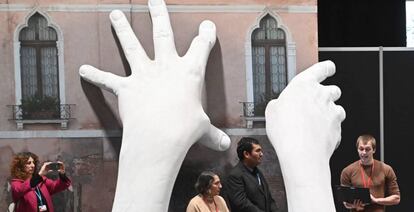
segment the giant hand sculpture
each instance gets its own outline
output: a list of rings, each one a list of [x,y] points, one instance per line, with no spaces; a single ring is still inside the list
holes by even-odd
[[[216,41],[216,31],[214,23],[208,20],[201,23],[199,29],[199,35],[195,37],[186,55],[182,57],[178,56],[175,46],[173,34],[166,6],[164,0],[150,0],[148,4],[152,19],[155,60],[149,59],[137,38],[134,34],[124,14],[120,11],[111,11],[110,18],[113,26],[131,68],[131,76],[123,77],[99,70],[87,65],[80,67],[80,75],[86,80],[112,92],[118,97],[120,115],[123,125],[122,145],[120,155],[116,192],[112,212],[119,212],[166,212],[168,208],[170,197],[175,180],[182,162],[189,148],[198,140],[206,146],[216,150],[226,150],[230,144],[230,138],[211,124],[202,107],[201,98],[205,69],[209,54]]]
[[[336,86],[324,86],[319,83],[335,73],[335,65],[330,61],[325,61],[316,64],[299,74],[293,79],[281,94],[278,99],[270,101],[267,106],[265,114],[266,118],[266,128],[267,134],[271,142],[275,149],[280,162],[287,195],[288,207],[288,211],[293,212],[331,212],[335,211],[335,207],[332,194],[329,160],[335,149],[339,144],[341,137],[341,123],[345,117],[345,112],[342,107],[334,104],[341,94],[340,89]]]

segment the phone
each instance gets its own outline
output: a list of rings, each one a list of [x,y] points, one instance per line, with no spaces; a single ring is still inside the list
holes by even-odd
[[[50,170],[58,170],[63,168],[63,165],[60,163],[55,162],[53,163],[49,163],[51,164],[47,165],[47,169]]]

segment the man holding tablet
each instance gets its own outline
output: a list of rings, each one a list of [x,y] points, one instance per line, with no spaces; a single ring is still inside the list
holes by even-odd
[[[362,135],[358,137],[356,144],[357,149],[360,160],[356,161],[344,168],[341,174],[341,185],[362,188],[369,188],[371,200],[371,204],[365,204],[360,200],[355,200],[352,202],[344,202],[344,206],[352,211],[377,212],[384,212],[387,205],[395,205],[400,203],[400,191],[397,182],[397,178],[391,166],[384,163],[373,158],[376,148],[376,142],[374,137],[370,135]]]

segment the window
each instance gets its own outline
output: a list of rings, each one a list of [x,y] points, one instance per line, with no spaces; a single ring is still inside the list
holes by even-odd
[[[276,20],[268,14],[260,21],[260,27],[254,30],[251,37],[252,51],[253,81],[254,111],[255,116],[264,116],[264,111],[267,104],[271,99],[277,98],[282,91],[286,86],[288,81],[287,70],[286,41],[286,36],[284,31],[278,27]]]
[[[19,33],[20,51],[21,90],[22,115],[24,119],[42,119],[59,118],[60,114],[59,109],[59,77],[58,62],[57,33],[53,28],[49,27],[46,18],[36,12],[28,21],[28,26],[23,28]],[[34,115],[35,112],[43,112],[43,114]]]
[[[57,39],[57,32],[52,28],[47,26],[47,21],[43,16],[36,12],[28,21],[28,26],[22,29],[19,35],[19,39],[21,47],[20,50],[21,73],[22,99],[27,99],[36,95],[43,97],[50,97],[59,98],[58,62],[57,47],[56,43]]]

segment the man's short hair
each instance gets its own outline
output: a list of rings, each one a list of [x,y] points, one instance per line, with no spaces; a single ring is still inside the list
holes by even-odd
[[[356,143],[356,148],[358,149],[360,142],[362,142],[362,144],[366,145],[367,143],[371,141],[372,146],[373,150],[376,150],[376,140],[373,136],[368,134],[364,134],[364,135],[359,136]]]
[[[244,151],[251,153],[251,152],[253,148],[253,144],[259,144],[259,141],[256,139],[249,137],[245,137],[241,138],[237,145],[237,152],[238,158],[242,161],[244,158]]]

